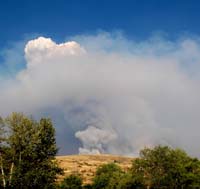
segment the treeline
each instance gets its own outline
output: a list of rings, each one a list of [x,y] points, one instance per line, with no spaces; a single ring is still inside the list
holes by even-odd
[[[90,185],[83,186],[81,176],[77,175],[71,175],[65,178],[61,183],[60,188],[65,189],[130,189],[189,189],[200,188],[200,161],[196,158],[189,157],[185,152],[179,149],[173,149],[166,146],[158,146],[152,149],[146,148],[140,151],[140,157],[134,160],[131,167],[129,171],[125,172],[120,168],[117,164],[113,163],[103,165],[97,169],[96,174],[93,181]]]
[[[106,164],[101,166],[97,169],[96,174],[91,184],[84,185],[82,180],[81,175],[70,175],[66,177],[59,183],[57,181],[57,177],[61,174],[63,174],[63,170],[59,167],[55,157],[58,150],[56,146],[55,134],[55,130],[50,119],[42,118],[38,121],[35,120],[20,113],[14,113],[6,118],[0,118],[0,188],[19,189],[102,189],[171,189],[181,189],[200,188],[200,163],[199,159],[191,157],[181,149],[173,149],[166,146],[156,146],[154,149],[146,148],[140,151],[140,157],[134,160],[133,160],[131,168],[125,172],[115,163]]]

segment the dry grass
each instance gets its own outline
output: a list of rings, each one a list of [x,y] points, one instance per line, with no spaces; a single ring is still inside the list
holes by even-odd
[[[77,155],[61,156],[57,156],[57,160],[59,164],[64,170],[64,175],[58,178],[60,180],[65,176],[75,173],[75,174],[79,174],[82,176],[84,184],[91,183],[93,177],[94,177],[97,167],[104,164],[113,162],[119,165],[122,169],[126,171],[127,170],[131,167],[131,165],[133,158],[120,156],[110,155],[100,154],[102,155]]]

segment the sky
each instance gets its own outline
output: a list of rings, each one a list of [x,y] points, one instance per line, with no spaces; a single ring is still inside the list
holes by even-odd
[[[59,41],[70,35],[86,33],[93,33],[98,30],[112,31],[115,30],[122,30],[128,37],[138,39],[146,39],[155,32],[164,32],[171,38],[176,38],[179,34],[190,33],[194,35],[198,35],[200,31],[200,27],[198,22],[200,3],[198,0],[127,0],[124,1],[120,0],[83,0],[85,1],[77,0],[41,0],[43,1],[21,0],[16,1],[10,0],[2,0],[0,4],[0,45],[4,46],[10,41],[22,39],[25,34],[38,33],[55,39]]]
[[[200,2],[196,0],[121,0],[97,1],[87,0],[83,1],[45,0],[41,1],[21,0],[16,1],[2,0],[0,6],[0,116],[8,116],[12,111],[23,112],[28,115],[32,115],[37,119],[43,116],[51,117],[55,126],[57,143],[60,149],[59,154],[88,153],[108,153],[126,155],[138,155],[139,150],[146,146],[151,147],[159,144],[182,148],[192,155],[200,157],[199,147],[200,139],[199,135],[200,131],[199,122],[200,102],[199,98],[200,92],[200,27],[198,22],[199,18]]]

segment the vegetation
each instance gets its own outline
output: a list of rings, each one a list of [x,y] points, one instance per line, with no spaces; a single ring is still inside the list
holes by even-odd
[[[111,164],[106,164],[98,168],[96,172],[96,175],[93,182],[93,188],[96,189],[105,189],[111,186],[111,185],[115,185],[118,184],[114,181],[119,180],[119,179],[122,173],[122,172],[121,168],[117,165],[113,163],[109,163]]]
[[[61,189],[81,189],[82,187],[82,178],[78,175],[71,175],[67,176],[66,178],[64,178],[59,187]]]
[[[55,138],[55,131],[50,119],[42,118],[38,121],[35,120],[20,113],[14,113],[4,119],[0,118],[0,188],[31,189],[35,188],[40,189],[53,189],[57,188],[62,189],[136,189],[142,189],[146,188],[153,189],[179,189],[200,188],[200,161],[196,158],[191,157],[182,150],[178,149],[173,149],[167,146],[157,146],[153,148],[146,148],[140,151],[140,156],[132,162],[131,168],[127,171],[123,171],[117,163],[110,163],[102,165],[98,168],[91,184],[83,185],[82,178],[80,175],[70,175],[66,177],[59,183],[56,182],[57,175],[62,173],[62,169],[59,167],[55,157],[57,150]]]
[[[136,159],[133,163],[131,171],[132,174],[143,178],[143,183],[151,188],[164,188],[179,189],[177,188],[185,189],[197,187],[200,188],[200,161],[196,158],[192,158],[187,155],[183,150],[177,149],[173,149],[166,146],[162,147],[163,146],[158,146],[152,149],[146,148],[140,151],[140,158]]]
[[[115,163],[110,163],[100,166],[97,170],[93,182],[88,188],[97,189],[142,189],[146,188],[153,189],[185,189],[200,188],[200,162],[197,158],[193,158],[187,155],[183,150],[177,149],[173,149],[169,147],[165,146],[157,146],[151,149],[147,148],[143,149],[140,153],[140,157],[134,160],[131,167],[129,171],[125,172]]]
[[[92,188],[95,189],[127,189],[138,188],[143,188],[144,185],[143,185],[141,180],[137,176],[133,176],[130,172],[123,172],[119,166],[113,163],[109,163],[102,166],[97,169],[96,175],[93,182]]]
[[[1,182],[0,184],[1,188],[29,189],[34,188],[40,189],[51,188],[55,188],[56,175],[62,172],[62,171],[58,166],[55,160],[55,156],[57,152],[55,137],[55,131],[52,124],[51,120],[43,118],[38,122],[22,114],[18,113],[14,113],[5,119],[1,119],[1,144],[0,148],[1,154],[0,153],[1,175]]]

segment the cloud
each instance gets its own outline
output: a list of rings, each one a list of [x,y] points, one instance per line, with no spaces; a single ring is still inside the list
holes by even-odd
[[[30,40],[26,45],[25,50],[25,55],[27,62],[27,66],[29,67],[33,67],[37,65],[38,64],[40,65],[43,61],[43,59],[45,64],[46,60],[50,60],[51,61],[56,59],[54,58],[59,58],[59,57],[63,58],[63,59],[68,57],[69,56],[74,55],[74,56],[79,54],[84,53],[84,49],[80,47],[80,45],[74,41],[72,41],[60,44],[57,44],[54,42],[49,38],[40,37],[34,40]]]
[[[48,115],[52,117],[56,125],[58,143],[62,153],[76,152],[79,148],[81,152],[99,152],[131,155],[137,154],[139,149],[145,146],[152,146],[158,144],[166,144],[175,147],[181,147],[191,154],[200,156],[197,148],[200,141],[198,133],[200,132],[199,121],[200,103],[199,99],[200,93],[199,80],[200,72],[200,43],[198,39],[187,38],[175,41],[169,41],[160,37],[151,38],[145,41],[136,42],[126,39],[122,34],[102,33],[93,36],[74,36],[72,40],[58,45],[51,38],[40,37],[29,41],[25,47],[26,66],[18,72],[14,78],[0,80],[1,91],[0,96],[0,114],[6,115],[13,111],[23,112],[37,116]],[[69,145],[70,150],[66,151]]]

